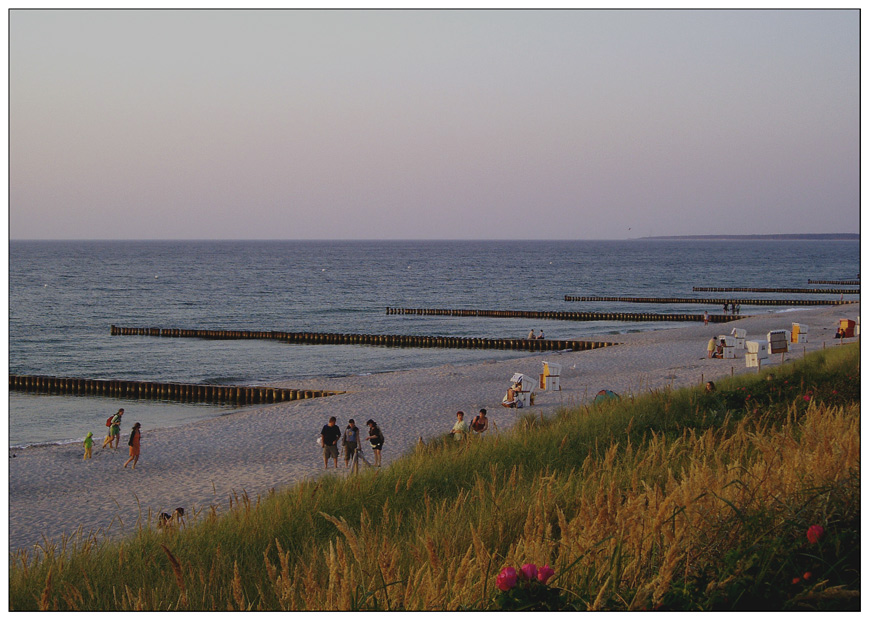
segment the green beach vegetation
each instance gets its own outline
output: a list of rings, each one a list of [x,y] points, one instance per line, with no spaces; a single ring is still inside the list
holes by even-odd
[[[134,537],[114,542],[80,535],[57,546],[46,543],[40,554],[14,552],[10,559],[10,608],[14,610],[451,610],[541,609],[590,610],[859,610],[860,606],[860,482],[859,347],[853,344],[820,351],[793,363],[721,381],[713,393],[699,387],[650,393],[562,410],[546,419],[529,413],[507,432],[492,432],[483,440],[457,442],[447,437],[422,445],[387,468],[345,478],[328,476],[253,499],[242,493],[224,515],[204,510],[184,528],[159,530],[145,523]]]

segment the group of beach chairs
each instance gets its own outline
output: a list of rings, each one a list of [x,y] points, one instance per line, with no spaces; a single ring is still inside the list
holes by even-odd
[[[539,375],[538,380],[534,381],[531,377],[522,373],[515,373],[510,380],[510,385],[502,400],[502,406],[509,408],[526,408],[533,405],[536,391],[561,391],[560,379],[562,367],[560,364],[544,361],[542,371]]]
[[[746,329],[733,328],[730,335],[721,335],[714,338],[716,345],[710,357],[722,359],[736,359],[738,351],[744,350],[746,367],[759,367],[770,363],[770,355],[787,353],[791,344],[804,343],[808,341],[808,326],[798,323],[792,323],[790,330],[783,329],[768,331],[765,340],[746,340]],[[846,319],[841,319],[838,326],[836,338],[846,338],[859,336],[860,326],[858,317],[857,321]]]

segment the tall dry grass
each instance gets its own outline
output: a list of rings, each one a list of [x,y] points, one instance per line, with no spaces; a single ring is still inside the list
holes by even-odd
[[[493,609],[496,575],[504,565],[548,564],[557,570],[552,585],[563,590],[568,608],[586,610],[851,608],[859,603],[859,503],[859,387],[853,391],[857,353],[831,352],[778,372],[772,382],[762,377],[736,378],[714,396],[691,390],[657,392],[631,401],[564,411],[552,419],[524,418],[512,432],[459,446],[451,441],[434,442],[385,470],[347,480],[325,479],[254,500],[242,495],[227,516],[206,515],[186,531],[161,534],[144,528],[136,538],[116,545],[88,543],[40,560],[18,556],[10,566],[10,604],[14,609],[415,610]],[[805,541],[806,527],[822,523],[829,534],[816,549]]]
[[[260,600],[274,598],[282,609],[452,609],[485,607],[493,592],[493,575],[505,564],[519,565],[531,560],[561,568],[557,583],[573,593],[581,609],[650,608],[660,604],[676,579],[686,580],[721,563],[729,550],[749,543],[761,545],[765,536],[796,521],[808,524],[823,519],[827,501],[823,490],[847,483],[859,464],[859,414],[856,406],[847,409],[812,407],[799,419],[792,415],[779,429],[766,420],[742,420],[732,432],[711,429],[699,434],[688,429],[672,440],[656,434],[642,444],[621,450],[614,442],[603,460],[587,459],[580,470],[528,477],[517,470],[492,470],[459,496],[411,516],[384,507],[376,520],[365,512],[357,526],[323,513],[323,517],[333,524],[339,536],[297,563],[294,574],[278,576],[270,555],[286,566],[289,560],[277,547],[264,554],[272,592],[258,592]],[[409,532],[396,541],[397,521],[408,518],[414,523]],[[756,514],[764,514],[765,529],[756,530]],[[793,532],[795,538],[806,528],[796,527]]]

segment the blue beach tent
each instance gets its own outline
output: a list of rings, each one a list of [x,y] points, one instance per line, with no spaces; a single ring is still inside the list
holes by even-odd
[[[604,402],[604,401],[612,399],[617,399],[620,397],[615,392],[608,390],[602,390],[597,393],[594,399],[594,403]]]

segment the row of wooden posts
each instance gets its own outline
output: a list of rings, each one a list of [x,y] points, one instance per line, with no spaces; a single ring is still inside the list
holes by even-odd
[[[374,345],[392,347],[423,347],[521,350],[530,351],[573,350],[578,351],[594,349],[610,346],[616,343],[577,340],[509,339],[495,339],[437,336],[350,334],[299,332],[223,330],[171,329],[152,327],[120,327],[111,325],[111,335],[157,336],[162,337],[184,337],[210,339],[265,339],[297,344],[309,344],[322,345],[327,344]]]
[[[329,396],[344,393],[333,391],[291,389],[259,386],[213,385],[151,382],[124,380],[106,380],[45,376],[21,375],[9,375],[9,391],[17,391],[56,394],[176,401],[185,402],[248,404],[275,403]]]
[[[637,322],[660,321],[685,322],[704,321],[704,315],[698,314],[622,313],[573,312],[545,311],[492,310],[464,309],[414,308],[388,308],[386,314],[476,317],[515,318],[528,318],[546,320],[590,321],[614,321]],[[709,314],[708,321],[716,323],[722,323],[732,321],[740,318],[732,315],[713,315]]]
[[[829,289],[807,288],[761,288],[739,287],[692,287],[693,292],[749,292],[772,293],[792,293],[815,294],[860,294],[860,289]]]
[[[808,279],[808,284],[822,284],[839,285],[860,286],[860,280],[818,280]]]
[[[790,306],[840,305],[857,303],[856,301],[846,300],[784,300],[707,298],[703,299],[695,298],[663,298],[641,297],[608,297],[586,296],[571,296],[565,295],[564,301],[593,302],[616,302],[639,303],[673,303],[717,305],[734,303],[742,305]]]

